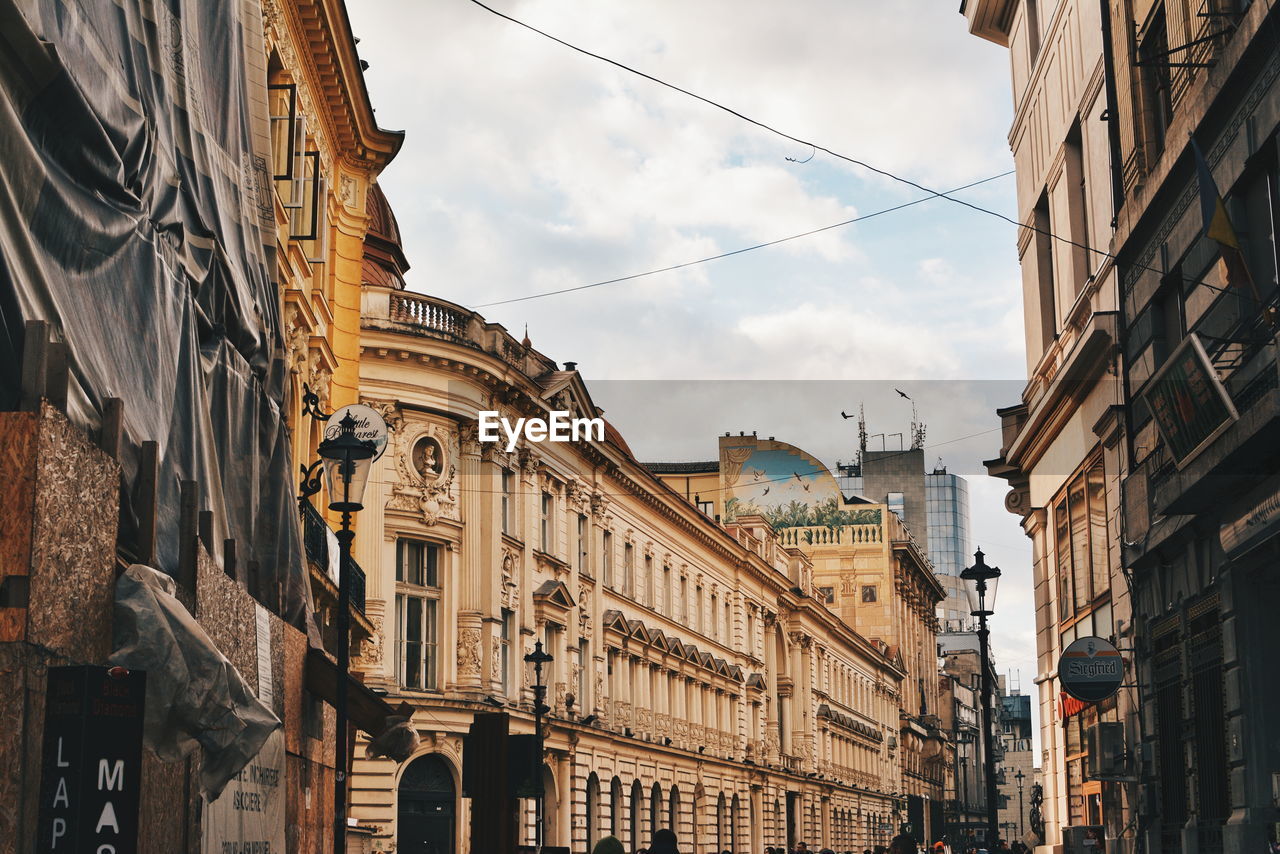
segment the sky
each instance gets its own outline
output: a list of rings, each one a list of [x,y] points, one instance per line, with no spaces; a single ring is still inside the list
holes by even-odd
[[[1006,484],[986,477],[981,462],[999,455],[998,407],[1018,402],[1027,371],[1014,226],[818,150],[858,160],[933,190],[948,190],[1009,172],[1010,81],[1007,50],[969,35],[955,0],[797,0],[793,2],[492,0],[491,7],[572,44],[673,84],[817,147],[807,146],[525,29],[467,0],[363,0],[348,6],[379,125],[407,132],[404,147],[379,180],[401,226],[410,288],[479,310],[553,359],[576,361],[594,399],[641,460],[714,459],[717,434],[756,431],[797,445],[830,465],[854,457],[857,420],[839,417],[864,407],[873,447],[897,448],[912,419],[910,396],[927,427],[926,458],[970,479],[972,538],[1004,572],[991,633],[999,670],[1020,675],[1023,692],[1032,692],[1035,666],[1029,542],[1003,504]],[[840,223],[923,198],[920,204],[772,246],[629,281],[519,302],[495,303],[679,265]],[[1008,174],[955,195],[1016,220],[1013,176]]]

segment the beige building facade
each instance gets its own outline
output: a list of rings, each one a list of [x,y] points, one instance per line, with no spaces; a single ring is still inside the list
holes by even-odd
[[[1115,190],[1112,186],[1106,61],[1101,4],[1084,0],[966,0],[962,7],[971,33],[1009,49],[1015,117],[1009,135],[1017,173],[1018,249],[1022,269],[1028,380],[1020,401],[1000,411],[1004,428],[1001,455],[987,464],[988,472],[1011,483],[1005,508],[1019,517],[1032,544],[1038,663],[1035,679],[1044,777],[1045,851],[1062,844],[1064,827],[1105,824],[1109,838],[1127,835],[1131,797],[1121,784],[1086,779],[1087,728],[1100,721],[1126,720],[1132,714],[1126,694],[1086,708],[1065,702],[1056,668],[1061,651],[1078,637],[1099,636],[1131,647],[1133,624],[1118,551],[1123,433],[1116,275],[1111,250]]]
[[[522,659],[539,640],[555,659],[546,669],[545,843],[584,853],[605,834],[617,835],[629,850],[646,847],[655,829],[672,827],[686,852],[752,851],[802,840],[843,850],[885,844],[907,818],[899,715],[911,673],[904,657],[861,635],[815,594],[813,557],[759,519],[719,524],[637,462],[622,437],[607,423],[600,441],[492,443],[480,440],[478,415],[489,410],[513,420],[564,411],[581,418],[599,417],[587,386],[572,365],[559,366],[503,329],[456,305],[402,291],[384,263],[366,272],[361,337],[361,399],[383,412],[392,431],[388,452],[374,465],[354,553],[367,575],[367,615],[375,631],[355,662],[366,684],[395,704],[409,702],[422,743],[419,754],[403,765],[355,754],[351,812],[379,850],[468,852],[469,801],[462,797],[463,737],[477,711],[507,710],[513,732],[532,732],[532,672]],[[532,803],[525,800],[520,840],[533,841]]]

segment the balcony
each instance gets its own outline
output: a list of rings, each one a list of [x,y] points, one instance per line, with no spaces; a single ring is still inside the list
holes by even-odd
[[[336,542],[331,544],[331,539],[336,539],[328,525],[309,501],[303,501],[301,505],[304,550],[308,560],[333,587],[332,593],[336,600],[337,590],[336,568],[331,570],[331,561],[337,562],[336,550]],[[352,608],[361,614],[365,614],[366,598],[366,578],[361,566],[352,558],[348,557],[346,566],[350,581],[350,599]]]

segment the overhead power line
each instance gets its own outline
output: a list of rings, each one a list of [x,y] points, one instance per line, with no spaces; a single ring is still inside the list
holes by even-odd
[[[468,0],[473,4],[499,17],[581,54],[600,61],[701,102],[784,139],[809,147],[894,181],[928,193],[930,198],[939,197],[973,210],[1101,257],[1114,260],[1117,256],[1109,252],[1015,219],[999,212],[947,194],[955,191],[937,191],[915,181],[851,156],[845,155],[812,141],[790,134],[763,121],[751,117],[723,104],[610,58],[587,50],[495,9],[480,0]],[[1205,282],[1184,277],[1184,282],[1203,286],[1213,291],[1224,293],[1229,289]],[[1134,262],[1133,267],[1164,275],[1167,271]]]
[[[474,305],[473,308],[484,308],[536,299],[625,282],[722,259],[809,236],[871,219],[940,197],[943,193],[935,193],[891,207],[797,234],[699,259],[644,272],[576,286]],[[1013,174],[1013,169],[946,191],[952,194]]]

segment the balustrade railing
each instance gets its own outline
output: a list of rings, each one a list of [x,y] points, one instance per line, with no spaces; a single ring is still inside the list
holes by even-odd
[[[390,295],[389,316],[391,320],[413,324],[434,331],[460,338],[464,337],[468,326],[469,314],[427,298],[403,292],[397,292]]]

